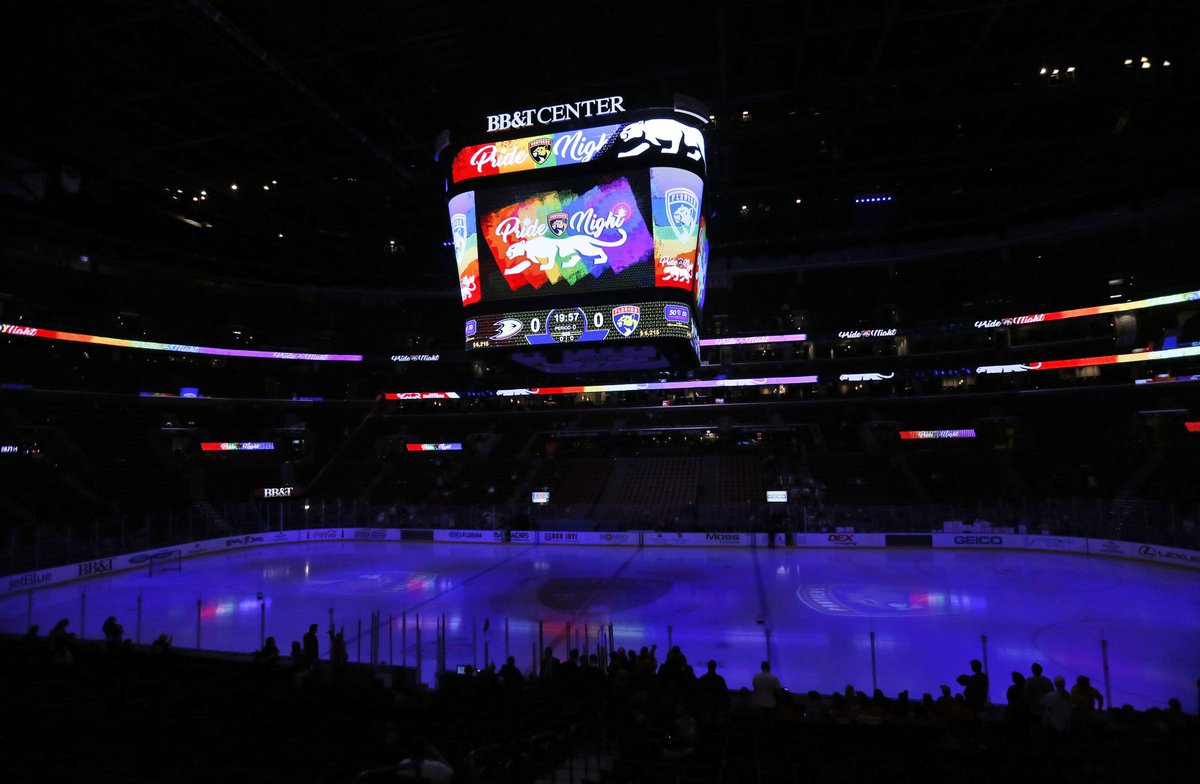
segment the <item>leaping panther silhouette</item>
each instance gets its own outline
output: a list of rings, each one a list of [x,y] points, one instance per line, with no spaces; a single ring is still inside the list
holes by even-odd
[[[690,149],[686,156],[699,162],[705,160],[705,150],[703,134],[698,130],[674,120],[658,119],[631,122],[620,130],[619,137],[624,142],[637,142],[632,148],[617,154],[618,158],[638,156],[654,147],[660,152],[673,155],[681,153],[685,147]]]
[[[582,235],[575,235],[559,238],[542,236],[516,242],[509,246],[505,254],[509,260],[525,256],[526,261],[521,262],[505,270],[505,275],[519,274],[528,268],[531,263],[537,263],[541,272],[552,268],[556,260],[561,260],[560,269],[568,269],[579,263],[581,256],[591,257],[596,265],[607,264],[608,257],[603,249],[624,245],[628,235],[623,229],[617,228],[621,236],[619,240],[605,241]]]

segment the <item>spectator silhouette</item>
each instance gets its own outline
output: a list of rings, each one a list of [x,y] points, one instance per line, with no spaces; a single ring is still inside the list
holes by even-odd
[[[340,668],[344,666],[348,663],[348,655],[347,648],[344,636],[344,627],[335,634],[331,631],[331,647],[330,658],[332,665],[336,668]]]
[[[727,711],[730,703],[730,697],[727,682],[717,671],[717,664],[715,660],[709,660],[707,664],[707,672],[696,681],[696,702],[702,718],[708,724],[717,715]]]
[[[764,660],[760,666],[760,672],[755,675],[752,681],[753,694],[752,703],[756,709],[767,710],[774,710],[777,705],[777,694],[781,687],[779,679],[771,671],[769,662]]]
[[[987,703],[988,695],[988,677],[982,670],[982,662],[972,659],[970,663],[971,674],[967,675],[964,685],[964,698],[968,707],[974,712],[982,710]]]
[[[557,678],[561,665],[561,661],[555,657],[551,646],[547,646],[543,652],[539,672],[541,679],[548,681],[552,681]]]
[[[1028,709],[1025,703],[1025,679],[1022,673],[1015,671],[1011,673],[1012,685],[1006,690],[1006,698],[1008,710],[1007,715],[1010,723],[1023,727],[1028,717]]]
[[[515,662],[515,657],[509,656],[504,664],[499,670],[498,675],[506,687],[511,688],[519,686],[524,680],[523,676]]]
[[[1024,689],[1024,702],[1030,712],[1037,717],[1041,717],[1043,698],[1054,691],[1054,686],[1050,679],[1044,676],[1042,666],[1036,662],[1031,665],[1032,676],[1026,679]]]
[[[665,741],[663,759],[678,759],[692,754],[697,741],[697,722],[692,716],[688,714],[683,705],[679,704],[675,709],[675,717]]]
[[[827,705],[817,690],[810,690],[807,694],[807,700],[804,712],[804,723],[819,724],[823,724],[829,722],[829,710]],[[932,707],[932,698],[930,695],[930,704]]]
[[[110,615],[105,621],[102,626],[102,630],[105,636],[106,647],[110,652],[114,652],[120,648],[122,644],[123,632],[123,626],[117,621],[116,617]]]
[[[319,659],[319,649],[318,624],[311,624],[308,631],[302,638],[303,644],[303,657],[305,666],[310,667],[315,666]]]
[[[172,636],[166,633],[161,633],[152,644],[152,650],[157,653],[162,654],[167,654],[171,652],[173,640]]]
[[[1095,687],[1090,684],[1090,679],[1086,676],[1080,675],[1070,691],[1071,700],[1077,714],[1090,714],[1098,710],[1102,710],[1104,702],[1101,694]]]
[[[435,784],[448,784],[454,779],[454,772],[452,768],[441,754],[433,745],[423,738],[418,738],[414,741],[411,756],[402,760],[396,771],[399,778],[412,778]]]
[[[271,664],[277,662],[280,652],[278,648],[274,637],[267,637],[262,648],[253,654],[253,659],[256,664]]]
[[[74,660],[72,648],[75,639],[75,635],[66,631],[70,619],[63,618],[59,620],[49,633],[48,638],[51,648],[53,663],[60,665],[71,665]]]
[[[1065,678],[1057,675],[1054,679],[1054,690],[1043,698],[1042,703],[1043,726],[1060,733],[1069,731],[1071,724],[1072,705],[1071,697],[1066,688]]]

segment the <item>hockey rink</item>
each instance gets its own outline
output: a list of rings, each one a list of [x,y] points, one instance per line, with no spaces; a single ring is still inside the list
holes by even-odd
[[[849,684],[871,693],[873,651],[879,688],[891,697],[906,688],[914,699],[947,683],[969,670],[969,659],[986,657],[993,701],[1002,702],[1013,670],[1028,675],[1031,662],[1041,662],[1049,677],[1087,675],[1105,692],[1104,651],[1106,646],[1112,702],[1145,709],[1180,697],[1186,711],[1195,711],[1200,662],[1200,579],[1192,570],[1099,557],[1019,551],[754,549],[362,542],[292,543],[185,559],[178,571],[124,572],[0,598],[0,631],[20,634],[31,617],[44,635],[60,617],[70,619],[69,631],[99,639],[104,618],[115,614],[130,638],[138,637],[147,644],[162,632],[172,635],[175,647],[246,652],[258,649],[262,633],[275,637],[284,655],[313,622],[320,625],[322,658],[328,657],[330,620],[345,632],[351,661],[370,659],[370,614],[380,613],[379,660],[420,668],[425,684],[434,679],[437,625],[445,616],[448,667],[513,657],[529,672],[540,633],[561,659],[571,646],[592,652],[610,623],[616,648],[657,644],[660,663],[669,644],[679,645],[699,675],[712,658],[732,689],[747,686],[764,658],[790,691],[839,691]]]

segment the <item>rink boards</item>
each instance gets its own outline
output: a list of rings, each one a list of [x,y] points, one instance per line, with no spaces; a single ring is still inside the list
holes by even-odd
[[[684,547],[769,547],[772,543],[768,533],[619,531],[613,532],[445,529],[397,529],[368,527],[290,530],[224,537],[31,571],[0,578],[0,596],[113,573],[152,568],[152,564],[178,557],[183,558],[264,546],[299,542],[348,541],[471,543],[562,546]],[[840,532],[794,534],[792,545],[788,545],[784,534],[774,534],[775,548],[924,548],[947,549],[1023,550],[1105,556],[1200,569],[1200,551],[1150,544],[1103,539],[1004,533],[874,533]]]

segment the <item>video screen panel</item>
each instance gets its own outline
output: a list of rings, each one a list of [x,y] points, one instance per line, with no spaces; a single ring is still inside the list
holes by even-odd
[[[708,261],[701,256],[703,181],[697,174],[673,167],[654,167],[646,171],[589,178],[532,188],[528,186],[464,192],[450,199],[449,210],[463,305],[575,293],[673,287],[694,293],[701,280],[697,270]]]
[[[456,184],[470,179],[598,162],[619,162],[627,160],[642,159],[650,163],[673,161],[703,170],[706,165],[705,141],[701,130],[671,118],[651,118],[624,123],[546,133],[513,139],[493,141],[463,147],[456,153],[451,166],[451,181]]]
[[[227,451],[271,451],[275,450],[275,443],[268,441],[263,442],[201,442],[201,451],[229,452]]]
[[[531,309],[477,317],[466,321],[465,334],[467,349],[540,346],[570,343],[610,343],[630,339],[671,337],[694,340],[697,335],[689,306],[675,303],[653,302],[639,302],[631,304]]]
[[[449,206],[453,244],[460,283],[460,292],[464,306],[476,303],[481,299],[479,274],[478,234],[474,192],[466,192],[451,199]]]
[[[968,428],[966,429],[930,430],[917,430],[899,431],[899,435],[902,440],[950,439],[967,438],[976,438],[976,433],[974,429]]]
[[[644,216],[651,214],[644,172],[639,180],[636,173],[626,176],[613,176],[534,191],[506,189],[475,193],[479,216],[480,291],[482,302],[575,292],[654,287],[653,253],[654,242]]]
[[[650,170],[651,199],[654,227],[656,286],[681,288],[691,292],[695,284],[697,264],[697,250],[704,182],[695,173],[676,168],[656,167]]]

